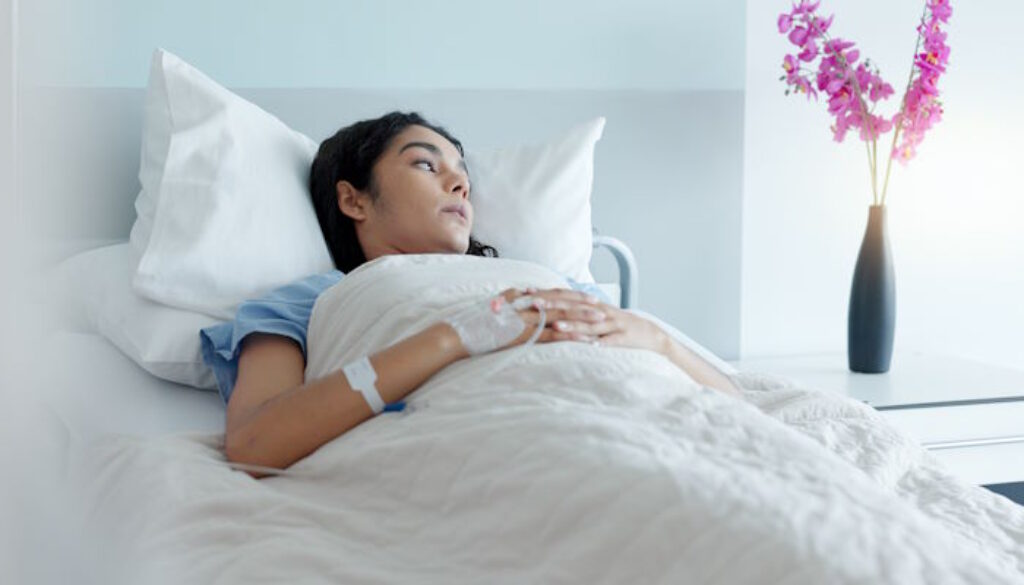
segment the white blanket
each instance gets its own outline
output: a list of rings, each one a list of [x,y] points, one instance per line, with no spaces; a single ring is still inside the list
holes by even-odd
[[[223,466],[220,434],[171,435],[153,440],[108,436],[81,446],[74,458],[84,512],[98,544],[93,559],[110,560],[110,548],[136,562],[118,560],[108,577],[134,583],[565,583],[864,584],[1015,583],[1024,581],[1024,507],[951,476],[913,440],[890,426],[870,406],[754,374],[734,377],[744,388],[742,400],[701,386],[664,357],[648,351],[563,342],[519,348],[455,362],[407,396],[407,411],[381,414],[336,438],[290,468],[294,475],[256,479]],[[449,255],[386,256],[359,268],[319,297],[309,329],[307,379],[318,377],[419,330],[467,302],[512,286],[566,286],[559,276],[531,263]]]

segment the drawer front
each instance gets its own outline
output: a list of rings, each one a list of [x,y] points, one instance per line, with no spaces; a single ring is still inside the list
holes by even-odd
[[[960,406],[952,406],[887,410],[880,411],[893,425],[907,432],[929,447],[964,441],[1002,440],[1008,443],[1024,443],[1024,401],[1005,402]]]
[[[952,472],[965,480],[978,485],[1024,481],[1024,443],[1014,443],[972,447],[968,447],[932,450],[932,453]]]

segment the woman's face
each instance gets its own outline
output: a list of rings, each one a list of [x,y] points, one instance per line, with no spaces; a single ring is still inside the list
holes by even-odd
[[[372,201],[368,194],[357,192],[361,201],[361,213],[348,213],[355,220],[357,234],[368,261],[382,255],[414,253],[465,253],[468,248],[474,212],[469,201],[470,183],[465,163],[454,145],[438,133],[423,126],[413,125],[396,135],[373,167],[378,197]],[[344,195],[339,184],[339,203],[345,213]]]

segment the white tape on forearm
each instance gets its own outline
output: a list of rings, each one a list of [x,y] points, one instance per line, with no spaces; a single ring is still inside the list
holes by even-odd
[[[375,385],[378,376],[368,357],[364,357],[344,366],[343,370],[351,388],[356,391],[361,392],[374,413],[379,414],[386,406]]]

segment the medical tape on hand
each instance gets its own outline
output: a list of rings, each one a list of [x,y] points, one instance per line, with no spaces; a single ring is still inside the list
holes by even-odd
[[[346,365],[343,369],[345,375],[351,388],[362,393],[367,402],[375,414],[379,414],[384,409],[385,404],[375,386],[377,375],[368,357],[364,357]]]
[[[471,356],[490,352],[505,346],[517,338],[526,329],[526,324],[516,310],[532,305],[533,297],[521,297],[512,303],[507,302],[500,295],[475,302],[458,313],[444,319],[457,333],[464,347]]]
[[[489,367],[491,375],[503,369],[518,356],[520,352],[526,351],[526,348],[535,343],[542,333],[544,329],[546,321],[546,312],[542,305],[534,305],[536,299],[533,297],[525,296],[518,298],[511,303],[514,309],[521,310],[533,306],[536,308],[539,314],[539,321],[533,333],[529,339],[522,344],[505,352],[504,358]]]
[[[527,324],[517,312],[530,307],[535,307],[540,313],[539,321],[532,335],[523,345],[530,345],[538,339],[544,328],[546,315],[542,306],[536,305],[538,299],[531,296],[520,297],[511,302],[506,302],[500,295],[475,303],[461,312],[444,320],[456,330],[464,346],[471,355],[487,353],[506,346],[522,334]]]

